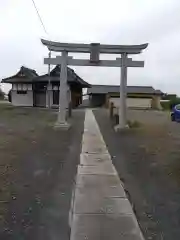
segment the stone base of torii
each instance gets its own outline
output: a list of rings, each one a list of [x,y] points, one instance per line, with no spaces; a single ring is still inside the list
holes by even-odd
[[[138,54],[142,52],[149,44],[135,45],[101,45],[98,43],[87,44],[67,43],[62,43],[49,41],[41,39],[42,43],[47,46],[50,51],[61,52],[61,56],[54,58],[49,57],[44,59],[44,63],[50,65],[61,65],[60,80],[59,108],[58,118],[54,128],[69,129],[70,125],[66,120],[66,114],[68,104],[67,99],[67,65],[76,66],[90,66],[113,67],[117,67],[121,68],[120,98],[119,119],[119,124],[118,129],[123,129],[127,127],[127,118],[126,114],[127,106],[126,108],[127,85],[127,67],[144,67],[144,61],[134,61],[130,58],[128,58],[128,54]],[[90,53],[90,59],[75,59],[72,57],[68,56],[68,52],[81,53]],[[120,54],[122,58],[117,58],[114,60],[100,60],[100,53],[111,54]]]

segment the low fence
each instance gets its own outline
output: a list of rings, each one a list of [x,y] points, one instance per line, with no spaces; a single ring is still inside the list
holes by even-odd
[[[113,121],[113,125],[115,125],[119,124],[119,108],[117,108],[113,102],[110,102],[109,111],[109,116],[112,121]]]
[[[109,111],[109,116],[112,122],[113,126],[116,125],[120,124],[119,123],[119,105],[115,105],[115,103],[114,102],[110,102],[109,104],[108,113]],[[152,108],[146,108],[138,107],[140,108],[135,107],[137,108],[132,107],[128,107],[127,106],[128,110],[136,111],[136,115],[138,110],[143,111],[150,111],[155,109]],[[128,111],[127,114],[127,118],[128,116],[130,121],[131,119],[132,121],[131,116],[132,118],[132,114],[129,113],[132,113]],[[133,120],[137,120],[136,118],[134,119]],[[141,114],[141,113],[142,112],[138,113]]]
[[[126,100],[126,104],[128,108],[141,109],[148,109],[152,108],[152,99],[150,98],[135,98],[127,97]],[[111,102],[113,103],[115,107],[119,107],[120,102],[120,98],[115,98],[113,97],[109,99],[110,104]]]
[[[161,106],[162,99],[161,101],[159,97],[149,98],[133,98],[127,97],[126,100],[126,105],[128,109],[141,110],[152,110],[150,109],[157,110],[162,110],[162,104]],[[115,110],[115,114],[118,114],[119,111],[118,110],[120,106],[120,98],[110,98],[109,101],[109,106],[107,106],[111,109],[113,107]],[[113,110],[109,110],[111,111]]]

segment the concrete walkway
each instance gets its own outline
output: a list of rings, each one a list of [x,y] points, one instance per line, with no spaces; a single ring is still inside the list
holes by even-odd
[[[92,111],[89,108],[86,112],[84,127],[84,133],[82,143],[82,152],[80,156],[80,164],[78,167],[76,182],[73,195],[72,200],[69,222],[71,229],[71,240],[101,240],[99,239],[108,240],[143,240],[143,237],[129,201],[127,198],[124,190],[117,173],[113,165],[109,154]]]

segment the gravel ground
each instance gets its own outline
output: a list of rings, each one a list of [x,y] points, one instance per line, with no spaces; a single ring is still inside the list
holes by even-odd
[[[69,235],[68,216],[69,212],[72,188],[76,171],[76,167],[79,162],[79,158],[84,122],[84,111],[80,110],[74,111],[72,121],[72,128],[68,131],[56,131],[50,126],[56,117],[52,113],[50,117],[47,111],[41,112],[40,110],[22,109],[13,111],[6,110],[1,111],[1,117],[0,122],[1,126],[0,131],[7,140],[0,150],[0,166],[1,172],[0,179],[1,195],[5,199],[0,202],[1,221],[0,232],[0,239],[7,240],[37,240],[54,240],[58,239],[69,240]],[[2,143],[2,137],[0,140]]]
[[[124,133],[115,133],[113,129],[106,110],[98,109],[93,111],[94,112],[101,131],[119,176],[123,182],[133,206],[142,231],[146,239],[161,240],[180,240],[180,158],[179,160],[180,152],[179,146],[180,142],[180,125],[175,123],[171,123],[166,113],[156,112],[129,111],[128,116],[136,120],[141,120],[143,124],[147,124],[143,131],[139,130],[135,131],[131,130]]]

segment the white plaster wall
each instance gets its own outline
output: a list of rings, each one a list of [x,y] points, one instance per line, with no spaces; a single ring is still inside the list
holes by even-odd
[[[12,105],[17,106],[33,106],[33,91],[29,90],[28,89],[27,94],[17,94],[17,91],[16,90],[12,90]]]
[[[32,90],[32,84],[12,84],[12,90],[26,90],[24,91],[28,90]]]
[[[146,98],[127,98],[126,101],[127,107],[132,108],[151,108],[151,99],[149,98],[150,99]],[[113,102],[115,107],[118,107],[119,109],[120,102],[120,98],[110,98],[110,102]]]

